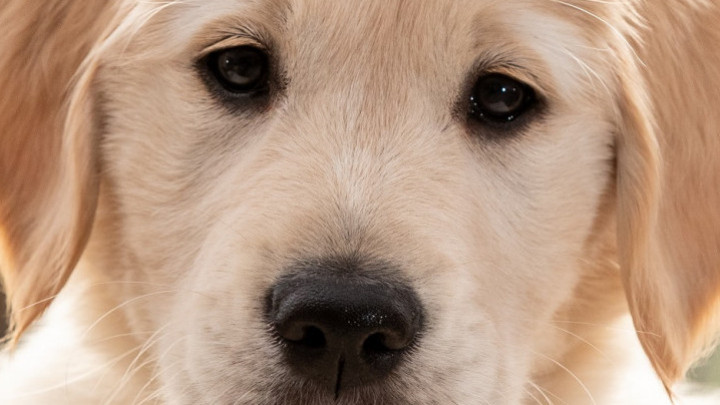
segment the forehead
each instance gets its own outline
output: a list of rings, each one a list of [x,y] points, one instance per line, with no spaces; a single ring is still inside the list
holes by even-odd
[[[142,30],[138,60],[187,62],[189,57],[198,60],[208,49],[229,44],[223,41],[233,37],[248,37],[269,49],[298,93],[311,96],[311,92],[354,88],[377,95],[399,93],[398,97],[407,97],[409,91],[449,101],[481,71],[496,71],[513,76],[535,87],[548,99],[562,101],[570,105],[596,98],[597,89],[607,86],[613,69],[609,62],[614,42],[620,37],[618,30],[628,7],[624,1],[610,3],[581,0],[372,0],[350,1],[308,0],[191,0],[139,2],[130,17],[140,28],[130,28],[135,39]]]
[[[591,26],[602,30],[602,15],[596,10],[589,10],[566,2],[550,0],[429,0],[425,1],[395,0],[331,1],[325,0],[188,0],[162,4],[162,13],[171,20],[170,40],[197,45],[206,44],[232,34],[251,35],[277,48],[288,58],[314,59],[337,67],[359,62],[378,61],[433,66],[432,62],[451,63],[466,63],[466,57],[505,60],[511,59],[516,65],[524,59],[543,57],[547,60],[559,57],[578,46],[587,46],[600,37]]]
[[[552,16],[565,20],[575,19],[584,24],[595,20],[596,25],[609,17],[608,7],[597,5],[605,3],[571,0],[564,1],[558,0],[426,0],[422,1],[402,0],[373,0],[351,1],[309,0],[191,0],[162,2],[155,1],[148,3],[151,8],[160,7],[182,12],[190,12],[192,19],[184,22],[189,25],[226,16],[238,15],[261,24],[287,26],[310,33],[319,29],[326,32],[339,32],[336,28],[343,28],[344,34],[369,34],[368,28],[377,33],[389,33],[409,35],[427,33],[441,34],[470,27],[479,33],[500,29],[504,26],[519,27],[548,21],[531,21],[540,16]],[[623,1],[617,1],[612,8],[616,11],[623,9]],[[351,21],[355,24],[337,24]]]

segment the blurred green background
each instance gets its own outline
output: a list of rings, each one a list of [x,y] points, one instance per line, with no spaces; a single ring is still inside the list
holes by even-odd
[[[720,387],[720,347],[718,347],[712,356],[705,360],[700,361],[699,364],[688,373],[688,378],[693,381],[715,387]]]
[[[2,292],[2,288],[0,288],[0,335],[4,335],[3,331],[5,331],[7,327],[5,315],[6,315],[5,298]]]

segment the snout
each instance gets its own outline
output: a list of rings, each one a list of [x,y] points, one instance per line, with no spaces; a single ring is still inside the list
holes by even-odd
[[[386,271],[381,274],[370,274],[365,269],[334,260],[304,264],[301,269],[281,278],[267,293],[267,316],[279,343],[283,349],[285,364],[301,379],[311,381],[338,397],[343,390],[361,386],[375,385],[388,378],[401,362],[408,359],[419,342],[423,324],[423,312],[420,301],[407,282],[393,279]]]

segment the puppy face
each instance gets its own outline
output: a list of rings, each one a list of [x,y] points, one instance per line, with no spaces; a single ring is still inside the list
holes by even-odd
[[[101,53],[92,88],[102,129],[99,143],[103,182],[97,231],[90,248],[103,252],[100,266],[123,287],[116,293],[133,304],[123,306],[134,330],[157,331],[149,350],[158,363],[163,395],[172,403],[341,403],[518,403],[534,369],[560,355],[553,316],[570,299],[600,241],[590,238],[609,227],[605,213],[613,185],[614,79],[594,48],[611,48],[606,36],[590,36],[565,9],[535,2],[336,2],[290,1],[230,2],[209,0],[137,7]],[[402,285],[413,290],[424,317],[411,352],[380,382],[329,391],[292,369],[267,317],[266,296],[281,278],[311,270],[297,264],[330,261],[352,262],[353,273]],[[331,268],[333,275],[343,275],[345,266]],[[243,80],[258,81],[243,88]]]

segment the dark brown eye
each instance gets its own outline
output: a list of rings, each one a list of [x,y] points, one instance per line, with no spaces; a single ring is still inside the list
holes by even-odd
[[[262,50],[258,48],[250,46],[241,46],[217,51],[211,54],[207,58],[207,65],[209,70],[217,81],[220,84],[228,91],[238,94],[251,95],[267,89],[268,85],[269,69],[269,64],[267,54]]]
[[[476,83],[471,93],[469,112],[470,117],[480,121],[503,124],[513,121],[533,106],[536,101],[535,93],[531,87],[506,75],[493,73],[481,76]]]

